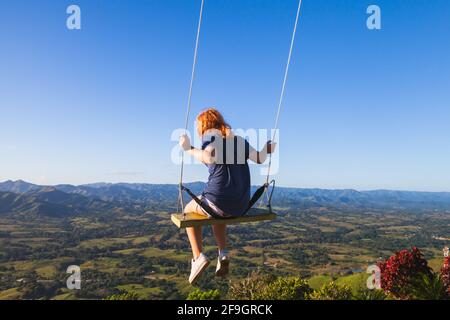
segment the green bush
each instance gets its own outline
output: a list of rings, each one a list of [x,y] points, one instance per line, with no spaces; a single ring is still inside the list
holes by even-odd
[[[230,284],[228,295],[229,300],[305,300],[312,291],[307,282],[298,277],[276,277],[272,275],[264,274],[258,272],[254,272],[246,278],[236,283]]]
[[[220,300],[221,297],[220,294],[219,290],[213,290],[201,291],[200,289],[196,289],[190,293],[189,294],[187,297],[187,300]]]
[[[334,282],[329,282],[331,283],[326,284],[319,289],[313,292],[309,295],[309,299],[314,300],[351,300],[353,298],[351,288],[345,285],[339,285]]]
[[[359,288],[354,297],[355,300],[385,300],[389,297],[385,294],[383,290],[379,289],[372,289],[372,290],[365,288]]]
[[[288,278],[280,277],[273,282],[264,287],[260,293],[256,295],[256,298],[262,300],[305,300],[313,290],[311,289],[306,281],[298,277]]]
[[[272,282],[275,281],[276,277],[256,271],[251,274],[245,278],[237,282],[232,282],[229,287],[228,294],[228,299],[233,300],[258,300],[261,293],[265,288],[268,285]]]
[[[139,296],[136,293],[132,292],[122,292],[124,293],[114,294],[104,299],[105,300],[139,300]]]
[[[444,282],[439,274],[421,274],[413,279],[412,283],[409,287],[411,293],[410,296],[411,299],[424,300],[444,300],[449,298],[446,291],[447,290],[446,286]]]

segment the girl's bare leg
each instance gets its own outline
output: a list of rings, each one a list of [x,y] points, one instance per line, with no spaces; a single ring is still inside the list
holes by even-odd
[[[186,230],[190,243],[194,259],[195,260],[199,257],[201,252],[202,252],[202,229],[201,225],[196,227],[192,227],[186,228]]]
[[[212,226],[213,230],[219,250],[222,250],[226,248],[226,225],[224,224],[217,224],[219,225],[214,225]]]
[[[194,259],[194,260],[197,259],[202,251],[202,229],[201,225],[196,227],[192,227],[186,228],[186,230],[191,247]],[[193,200],[191,200],[185,207],[184,211],[187,213],[194,212],[205,215],[204,214],[199,205]]]

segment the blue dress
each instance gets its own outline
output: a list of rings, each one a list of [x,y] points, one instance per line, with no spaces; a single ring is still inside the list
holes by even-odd
[[[208,200],[228,216],[239,216],[243,215],[248,206],[250,199],[250,172],[248,164],[249,152],[249,142],[238,135],[230,138],[224,138],[213,136],[206,141],[202,141],[202,150],[218,139],[214,145],[216,160],[214,164],[207,164],[209,172],[209,176],[207,184],[202,194],[202,201]]]

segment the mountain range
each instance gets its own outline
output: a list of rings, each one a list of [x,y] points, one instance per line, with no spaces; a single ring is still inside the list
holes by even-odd
[[[0,214],[33,215],[42,215],[58,217],[106,213],[111,212],[138,213],[150,210],[165,211],[176,210],[178,195],[178,185],[173,184],[103,183],[87,184],[78,186],[66,184],[51,186],[43,186],[29,183],[21,180],[15,181],[8,180],[0,184]],[[433,211],[438,210],[450,213],[450,192],[426,192],[382,190],[366,191],[358,191],[350,189],[335,190],[325,189],[310,189],[277,187],[274,194],[273,205],[284,208],[300,209],[323,208],[345,210],[354,210]],[[199,194],[206,184],[199,182],[186,184],[194,193]]]

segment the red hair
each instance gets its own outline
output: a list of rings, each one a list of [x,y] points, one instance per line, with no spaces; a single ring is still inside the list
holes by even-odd
[[[217,109],[213,108],[209,108],[200,113],[197,117],[197,123],[198,121],[197,127],[199,135],[202,136],[209,130],[215,129],[220,131],[223,137],[227,136],[229,133],[231,128],[224,120],[223,116],[221,114]]]

